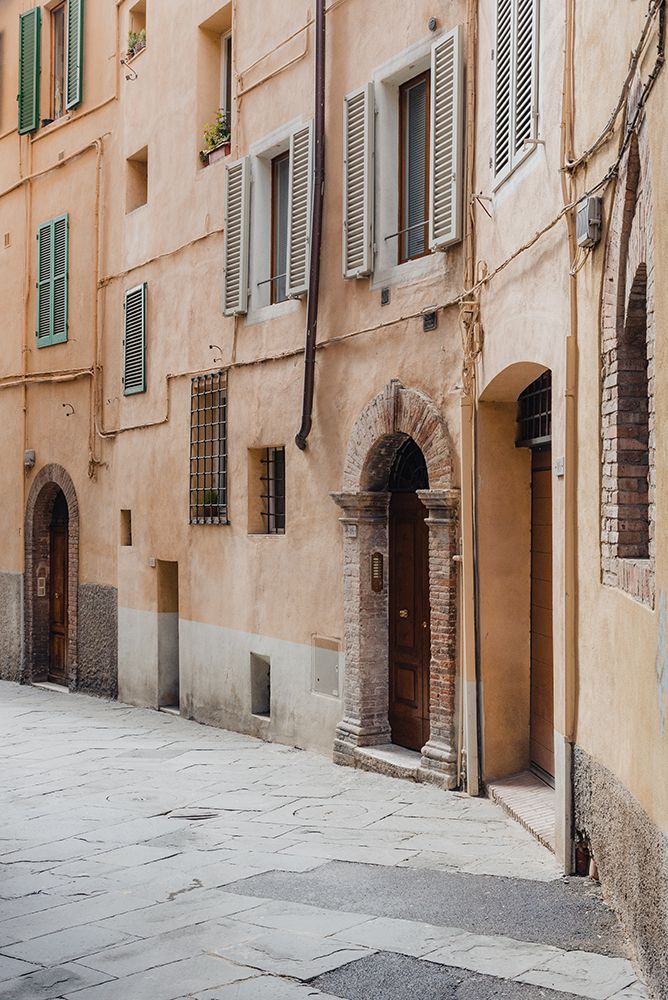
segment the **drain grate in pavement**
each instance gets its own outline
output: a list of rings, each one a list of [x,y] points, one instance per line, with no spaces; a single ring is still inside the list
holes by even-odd
[[[604,903],[599,889],[587,880],[572,878],[548,883],[442,871],[377,866],[358,863],[332,862],[313,871],[302,873],[268,872],[226,886],[226,891],[303,903],[338,910],[417,921],[443,926],[450,926],[485,935],[503,935],[524,941],[548,944],[567,950],[584,950],[606,955],[626,956],[616,918]]]
[[[573,995],[444,966],[415,958],[380,952],[367,959],[356,961],[311,980],[309,985],[327,994],[349,1000],[451,1000],[582,1000]]]

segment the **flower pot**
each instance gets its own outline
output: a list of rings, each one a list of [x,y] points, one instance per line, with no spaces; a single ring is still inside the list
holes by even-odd
[[[231,150],[231,141],[228,140],[208,152],[207,157],[208,163],[211,164],[221,159],[223,159],[229,155]]]

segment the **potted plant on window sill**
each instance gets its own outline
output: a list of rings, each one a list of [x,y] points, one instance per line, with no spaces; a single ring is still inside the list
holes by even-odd
[[[205,148],[200,151],[200,158],[205,166],[210,164],[229,155],[231,148],[231,133],[228,114],[219,109],[213,123],[207,126],[203,133]]]
[[[131,60],[143,50],[146,46],[146,29],[142,28],[139,32],[131,31],[128,34],[128,39],[127,60]]]
[[[203,503],[201,510],[201,517],[207,521],[220,518],[219,492],[216,490],[206,490],[204,494]]]

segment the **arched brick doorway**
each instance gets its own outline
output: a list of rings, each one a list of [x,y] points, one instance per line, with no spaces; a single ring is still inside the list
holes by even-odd
[[[345,463],[342,492],[331,495],[343,511],[344,549],[344,622],[345,644],[344,717],[337,729],[333,756],[337,763],[359,765],[363,762],[362,748],[390,744],[388,662],[389,606],[388,585],[390,474],[398,453],[407,440],[412,438],[424,457],[430,487],[417,493],[428,512],[428,576],[431,634],[429,709],[430,737],[421,750],[419,777],[453,789],[457,784],[457,756],[455,732],[455,699],[457,596],[455,556],[458,550],[457,516],[460,492],[452,487],[452,451],[445,424],[435,404],[424,394],[393,380],[382,393],[368,403],[353,427]]]
[[[35,478],[28,497],[25,519],[25,657],[23,671],[23,682],[45,681],[52,676],[74,691],[78,683],[78,570],[79,548],[79,507],[75,489],[69,474],[60,466],[53,464],[44,467]],[[65,591],[60,590],[60,582],[65,585]],[[62,581],[54,577],[62,574]]]

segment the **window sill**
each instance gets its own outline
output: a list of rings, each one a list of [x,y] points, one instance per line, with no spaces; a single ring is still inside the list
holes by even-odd
[[[71,111],[67,111],[64,115],[44,126],[40,126],[36,132],[30,134],[30,142],[35,142],[54,133],[60,128],[72,121],[74,117]]]
[[[447,270],[447,263],[448,251],[436,251],[422,257],[399,264],[387,265],[379,267],[373,273],[370,283],[372,291],[384,286],[394,286],[413,283],[417,280],[441,274]]]
[[[254,326],[275,319],[298,312],[304,299],[288,299],[284,301],[266,306],[252,309],[246,314],[246,326]]]
[[[528,148],[525,149],[511,165],[505,171],[494,177],[492,188],[492,193],[496,195],[497,193],[511,177],[513,177],[535,151],[539,146],[535,144],[531,144]]]

